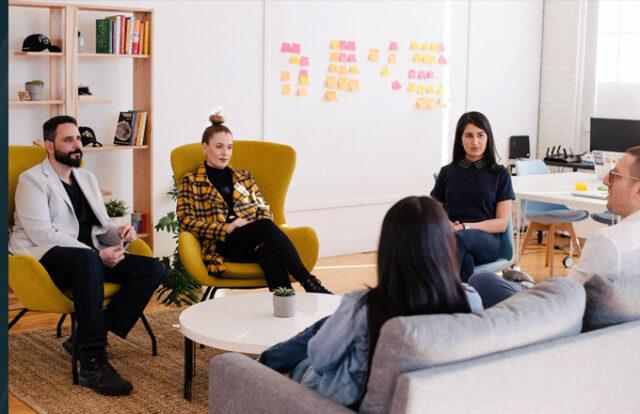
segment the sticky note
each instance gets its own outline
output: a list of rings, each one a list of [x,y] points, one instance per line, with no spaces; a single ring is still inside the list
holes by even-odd
[[[435,42],[431,44],[431,50],[437,52],[439,51],[439,44]]]
[[[343,52],[341,52],[340,54],[339,52],[338,58],[339,62],[347,62],[347,54]]]
[[[285,84],[281,85],[281,95],[290,95],[290,85],[288,84]]]
[[[426,93],[426,89],[424,85],[419,85],[417,88],[417,94],[422,95]]]
[[[339,75],[343,76],[347,75],[347,66],[339,66],[338,71]]]
[[[337,64],[331,63],[328,68],[328,72],[338,72]]]
[[[410,44],[410,50],[419,50],[419,45],[417,41],[412,41]]]
[[[356,49],[355,41],[348,41],[346,46],[347,46],[346,50],[353,51],[357,50]]]
[[[308,78],[308,73],[306,69],[300,69],[299,71],[299,75],[298,75],[299,77],[303,76],[307,76]]]
[[[352,66],[349,68],[349,72],[352,74],[359,74],[360,72],[357,66]]]
[[[327,90],[326,92],[325,90],[324,98],[329,101],[337,101],[338,99],[337,95],[335,91]]]
[[[300,57],[300,65],[303,66],[309,66],[309,58],[305,56],[301,56],[303,57]]]
[[[326,87],[334,89],[336,89],[338,86],[337,80],[335,76],[327,76],[325,82]]]
[[[300,60],[298,56],[291,56],[289,60],[289,63],[294,64],[300,64]]]
[[[427,77],[427,73],[424,71],[419,71],[418,74],[418,79],[426,79]]]
[[[416,77],[416,70],[412,69],[410,70],[409,70],[408,74],[408,78],[413,79],[417,78]]]
[[[391,41],[389,44],[389,50],[392,51],[397,51],[398,49],[398,45],[396,41]]]
[[[339,42],[339,46],[340,50],[347,50],[347,41],[342,40],[340,41]]]
[[[407,88],[407,92],[409,92],[414,93],[416,90],[416,85],[413,83],[409,83]]]
[[[421,48],[423,50],[429,50],[430,48],[430,47],[429,43],[422,43]]]
[[[413,57],[413,61],[416,62],[422,62],[422,55],[418,54],[414,54]]]
[[[388,57],[388,63],[397,63],[397,59],[395,54],[389,54]]]
[[[432,99],[428,98],[426,100],[426,104],[428,108],[435,108],[436,106],[436,101]]]
[[[371,61],[378,61],[379,59],[379,50],[377,49],[369,49],[368,58]]]
[[[429,55],[429,64],[435,64],[436,62],[436,56],[434,55]]]
[[[575,189],[578,191],[586,191],[588,190],[588,186],[587,183],[583,182],[575,182]]]
[[[439,52],[443,52],[445,51],[445,47],[443,43],[438,43],[438,50]]]
[[[419,108],[426,108],[427,106],[426,99],[424,98],[419,97],[417,98],[416,99],[416,106]]]
[[[447,60],[444,55],[440,55],[438,59],[438,63],[441,64],[446,64],[447,62]]]
[[[301,48],[300,44],[296,43],[292,43],[291,48],[291,53],[294,53],[299,54],[301,52]]]
[[[283,42],[281,46],[281,52],[288,53],[292,52],[291,51],[291,45],[289,43]]]
[[[306,76],[300,76],[299,79],[299,84],[302,85],[308,85],[309,83],[309,78]]]
[[[336,52],[331,52],[330,55],[330,62],[337,62],[338,60],[338,53]]]
[[[338,80],[338,86],[340,89],[347,90],[349,89],[349,83],[347,78],[341,77]]]
[[[308,96],[308,94],[306,88],[301,87],[297,89],[296,95],[301,96]]]
[[[399,81],[397,80],[396,80],[392,82],[392,86],[391,84],[393,90],[397,90],[401,89],[401,85]]]
[[[351,63],[355,63],[356,61],[356,55],[354,54],[349,54],[348,57],[347,61]]]
[[[390,73],[389,68],[387,66],[383,66],[382,65],[380,74],[383,76],[388,76]]]
[[[339,49],[339,41],[337,40],[332,40],[330,43],[330,48],[335,50]]]
[[[433,87],[433,85],[429,85],[427,88],[427,93],[431,94],[435,93],[435,91]]]
[[[281,73],[280,80],[283,81],[288,81],[292,78],[290,78],[290,74],[288,70],[282,70]]]
[[[435,76],[433,72],[431,71],[427,71],[427,78],[433,79],[434,77],[435,79]]]
[[[443,87],[442,85],[438,85],[437,90],[438,95],[442,95],[444,92]]]
[[[353,92],[358,92],[360,89],[359,80],[354,79],[349,81],[349,90]]]

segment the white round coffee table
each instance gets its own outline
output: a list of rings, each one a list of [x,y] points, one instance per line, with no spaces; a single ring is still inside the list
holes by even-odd
[[[288,339],[319,320],[334,313],[343,297],[336,295],[296,293],[296,314],[290,318],[278,318],[273,315],[272,297],[271,293],[251,294],[227,296],[202,302],[185,309],[179,316],[180,329],[185,338],[185,362],[184,395],[185,399],[191,399],[191,384],[195,351],[194,343],[229,351],[258,354],[275,344]]]

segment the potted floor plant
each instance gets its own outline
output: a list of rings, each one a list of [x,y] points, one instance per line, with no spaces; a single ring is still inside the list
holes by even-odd
[[[106,210],[108,215],[113,223],[119,226],[127,224],[131,224],[130,214],[128,214],[128,207],[126,203],[121,200],[115,199],[109,201],[105,203]]]
[[[291,317],[295,315],[296,311],[295,291],[292,288],[280,287],[273,291],[273,300],[274,316],[282,318],[287,318]]]
[[[42,80],[32,80],[25,83],[25,89],[29,92],[30,100],[35,101],[39,101],[43,99],[43,95],[44,83]]]

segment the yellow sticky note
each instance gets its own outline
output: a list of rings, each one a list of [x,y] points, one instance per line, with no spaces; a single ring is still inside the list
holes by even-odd
[[[324,98],[329,101],[337,101],[338,99],[337,95],[335,91],[327,90],[325,93]]]
[[[379,50],[377,49],[369,49],[368,60],[373,61],[378,61],[379,59]]]
[[[432,108],[436,107],[436,103],[435,100],[431,99],[426,99],[426,104],[428,108]]]
[[[338,69],[336,64],[331,63],[328,68],[328,72],[338,72]]]
[[[412,41],[410,44],[410,50],[419,50],[419,43],[416,41]]]
[[[435,64],[437,60],[437,57],[434,55],[430,55],[430,62],[428,63],[433,64]]]
[[[327,76],[326,79],[326,87],[334,89],[336,89],[338,86],[337,80],[335,76]]]
[[[443,89],[443,85],[439,85],[437,89],[437,91],[438,95],[442,95],[444,91]]]
[[[309,83],[309,78],[306,76],[300,76],[299,79],[299,84],[302,85],[308,85]]]
[[[359,74],[360,72],[357,66],[352,66],[349,68],[349,72],[352,74]]]
[[[359,81],[359,80],[354,79],[349,81],[349,90],[353,92],[357,92],[360,90]]]
[[[439,45],[440,44],[433,42],[435,43],[431,43],[431,50],[434,51],[438,52],[440,50]]]
[[[300,61],[299,56],[294,56],[296,55],[292,56],[291,56],[289,60],[289,63],[294,64],[300,64]]]
[[[290,95],[290,85],[288,84],[285,84],[281,85],[281,95]]]
[[[290,72],[286,70],[282,70],[280,80],[283,81],[288,81],[291,79],[290,76]]]
[[[331,40],[330,43],[330,48],[333,49],[338,50],[339,48],[339,41],[337,40]]]
[[[433,85],[429,85],[427,89],[427,92],[431,94],[435,93],[435,91],[433,87]]]
[[[416,85],[413,83],[409,83],[407,87],[407,92],[411,92],[412,93],[416,91]]]
[[[422,55],[418,54],[414,54],[413,57],[413,61],[416,62],[422,62],[423,60]]]
[[[395,54],[389,54],[388,59],[388,63],[397,63],[397,59]]]
[[[341,77],[338,80],[338,86],[340,89],[347,90],[349,89],[349,83],[347,78]]]
[[[421,48],[423,50],[429,50],[430,48],[430,44],[428,43],[422,43]]]
[[[306,88],[300,87],[299,89],[298,87],[296,94],[299,96],[308,96],[308,94]]]
[[[347,75],[347,66],[339,66],[338,71],[339,75],[343,76]]]
[[[426,90],[424,85],[419,85],[417,89],[417,94],[422,95],[426,93]]]
[[[383,76],[388,76],[390,73],[389,68],[387,66],[383,66],[382,65],[380,74]]]
[[[330,62],[337,62],[338,60],[338,52],[330,52]]]
[[[588,185],[584,182],[575,182],[575,189],[578,191],[587,191],[588,189]]]
[[[417,97],[416,100],[416,106],[419,108],[426,108],[427,106],[426,100],[425,98]]]

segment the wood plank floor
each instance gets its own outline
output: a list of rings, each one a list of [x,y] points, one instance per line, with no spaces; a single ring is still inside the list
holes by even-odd
[[[326,287],[336,293],[341,294],[368,286],[374,286],[376,282],[375,262],[376,258],[375,252],[319,259],[314,274],[321,279]],[[537,282],[541,282],[549,278],[549,269],[544,267],[545,259],[545,246],[536,244],[532,242],[520,262],[522,270],[532,275]],[[45,327],[50,327],[54,329],[59,318],[59,314],[50,314],[34,312],[26,314],[10,331],[15,332]],[[32,409],[10,393],[9,402],[9,412],[13,414],[36,413]],[[562,276],[568,274],[569,270],[564,268],[561,260],[566,256],[557,249],[554,258],[554,272],[556,276]],[[146,312],[151,312],[164,306],[155,302],[150,302]],[[243,294],[257,290],[249,291],[235,290],[228,294]],[[9,320],[19,312],[13,309],[9,314]],[[298,285],[297,290],[302,290]]]

